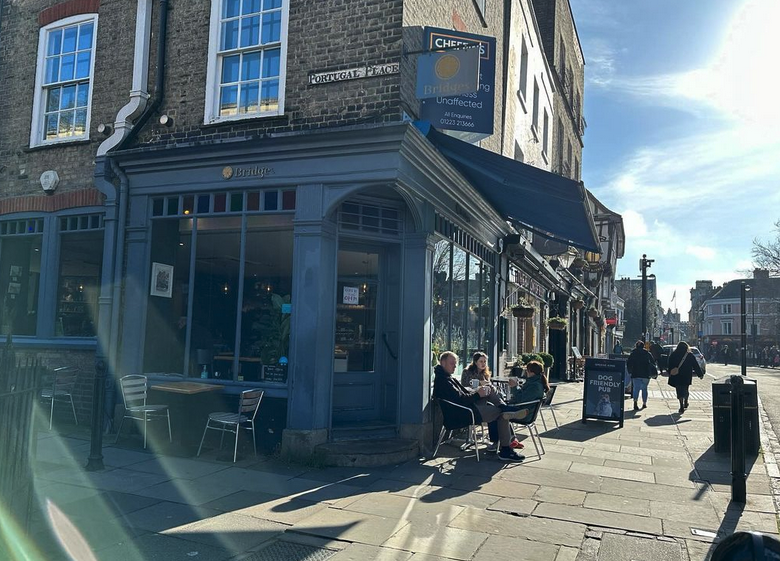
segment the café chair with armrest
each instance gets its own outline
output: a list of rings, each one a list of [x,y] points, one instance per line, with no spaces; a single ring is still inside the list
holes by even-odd
[[[552,415],[556,430],[560,428],[553,408],[552,403],[557,387],[556,385],[550,385],[550,389],[546,393],[541,406],[540,410],[539,415],[543,424],[545,432],[548,430],[546,424],[543,413],[543,409],[548,409]]]
[[[225,431],[235,435],[234,454],[233,459],[236,463],[238,443],[239,429],[249,430],[252,434],[252,440],[255,456],[257,455],[255,435],[255,420],[264,392],[258,389],[242,390],[237,412],[218,412],[209,414],[197,455],[200,456],[207,430],[221,431],[220,448],[222,447]]]
[[[444,399],[439,398],[438,402],[442,412],[443,418],[443,424],[438,441],[435,448],[431,459],[435,458],[441,444],[445,439],[446,434],[458,429],[468,428],[468,440],[474,441],[477,461],[479,462],[479,452],[477,444],[476,431],[477,425],[473,411],[469,408]],[[466,419],[465,423],[462,421]]]
[[[528,428],[531,439],[537,452],[537,456],[541,459],[541,454],[545,453],[542,441],[535,423],[538,416],[541,410],[543,400],[533,401],[511,404],[519,409],[525,406],[529,408],[529,414],[524,420],[512,419],[509,424],[514,428]]]
[[[70,403],[74,419],[76,425],[78,425],[78,419],[75,410],[72,393],[77,379],[78,369],[74,367],[61,367],[53,369],[53,376],[51,380],[51,386],[43,388],[39,397],[44,401],[50,401],[50,414],[49,431],[52,427],[54,407],[56,401],[65,401]]]
[[[118,441],[124,420],[128,418],[143,422],[144,448],[147,448],[147,425],[149,420],[167,419],[169,439],[172,443],[171,425],[168,405],[147,404],[148,385],[146,376],[133,374],[124,376],[119,380],[125,406],[125,412],[118,428],[115,443]]]

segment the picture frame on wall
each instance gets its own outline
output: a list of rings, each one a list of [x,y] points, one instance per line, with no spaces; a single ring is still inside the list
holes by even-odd
[[[174,267],[170,265],[154,262],[153,261],[152,266],[151,284],[150,295],[155,296],[168,298],[172,298],[172,290]]]

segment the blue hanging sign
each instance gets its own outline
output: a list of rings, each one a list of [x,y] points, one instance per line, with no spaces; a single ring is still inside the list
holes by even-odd
[[[437,28],[425,27],[424,32],[424,45],[428,50],[434,51],[462,46],[476,45],[479,50],[480,59],[479,70],[479,88],[476,92],[454,96],[442,96],[421,100],[421,119],[430,122],[435,129],[458,131],[471,134],[469,140],[473,141],[493,134],[494,120],[494,98],[496,63],[495,55],[496,45],[496,38]]]
[[[416,96],[421,99],[452,96],[477,92],[479,88],[479,71],[480,55],[478,46],[473,46],[460,49],[427,53],[419,56],[417,66],[417,77]]]

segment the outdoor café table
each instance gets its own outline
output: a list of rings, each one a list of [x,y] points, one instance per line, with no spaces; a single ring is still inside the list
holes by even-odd
[[[169,381],[151,384],[149,402],[154,403],[167,404],[169,407],[173,440],[171,452],[177,455],[195,456],[209,413],[225,410],[218,393],[222,393],[224,386],[217,384],[210,384],[188,381]]]
[[[509,403],[511,395],[510,377],[498,376],[492,376],[491,381],[502,396]],[[515,378],[520,382],[521,386],[524,380],[520,378]]]

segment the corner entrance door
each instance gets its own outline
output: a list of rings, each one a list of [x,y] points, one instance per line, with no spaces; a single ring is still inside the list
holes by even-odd
[[[397,397],[397,308],[398,283],[394,279],[397,269],[397,248],[389,249],[376,246],[341,242],[338,254],[338,273],[336,305],[333,389],[333,427],[394,422]]]

